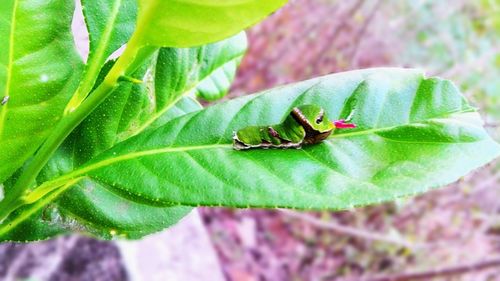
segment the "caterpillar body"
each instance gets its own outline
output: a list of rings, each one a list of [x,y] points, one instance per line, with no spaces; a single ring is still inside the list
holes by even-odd
[[[332,132],[336,128],[355,128],[355,124],[349,124],[342,120],[335,121],[331,122],[328,118],[324,109],[316,105],[303,105],[294,108],[286,117],[282,123],[268,126],[251,126],[241,129],[234,133],[233,138],[233,147],[237,150],[241,150],[255,148],[300,148],[304,145],[315,144],[325,140]]]

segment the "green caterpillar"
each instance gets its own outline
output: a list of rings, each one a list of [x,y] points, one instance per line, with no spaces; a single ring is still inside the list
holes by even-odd
[[[239,150],[254,148],[301,148],[303,144],[316,144],[326,139],[335,128],[356,128],[354,124],[345,123],[345,119],[331,122],[326,115],[325,110],[316,105],[303,105],[294,108],[287,116],[283,122],[279,124],[266,126],[251,126],[241,129],[234,133],[233,140],[233,145],[234,149]]]

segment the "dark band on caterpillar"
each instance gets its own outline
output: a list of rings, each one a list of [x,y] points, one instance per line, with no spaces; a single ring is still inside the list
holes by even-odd
[[[269,133],[270,135],[276,138],[280,138],[279,134],[278,133],[274,128],[270,127],[268,127]]]
[[[292,111],[291,114],[296,121],[301,125],[302,125],[306,132],[317,133],[319,133],[318,130],[314,129],[313,126],[303,113],[299,108],[295,107]],[[324,114],[324,109],[321,108],[320,112],[315,120],[316,124],[320,124],[323,121],[325,113]]]
[[[302,126],[307,130],[313,130],[312,126],[304,115],[301,110],[296,107],[291,111],[291,113],[292,117]]]

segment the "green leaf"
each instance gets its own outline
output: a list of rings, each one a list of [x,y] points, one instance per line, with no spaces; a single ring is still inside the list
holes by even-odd
[[[197,57],[199,67],[197,73],[197,80],[199,81],[194,89],[196,96],[208,101],[214,101],[223,97],[227,94],[235,77],[237,69],[247,49],[247,43],[245,33],[243,32],[233,37],[215,44],[211,44],[198,48],[199,55]]]
[[[286,3],[286,0],[226,0],[222,1],[218,0],[172,0],[168,1],[158,0],[139,0],[139,9],[137,31],[138,41],[143,44],[167,47],[187,47],[196,46],[213,42],[226,38],[235,34],[259,21]]]
[[[20,242],[24,242],[44,240],[53,236],[65,233],[70,229],[75,230],[75,223],[64,221],[64,227],[62,218],[57,214],[57,210],[50,203],[61,193],[58,191],[53,191],[47,195],[44,199],[29,205],[24,206],[14,211],[0,226],[0,242],[13,241]],[[7,181],[7,185],[12,185],[13,181]],[[71,181],[67,183],[70,185],[76,181]]]
[[[237,62],[246,49],[246,36],[242,33],[223,41],[205,46],[187,49],[162,49],[157,57],[154,57],[134,73],[130,77],[144,82],[140,84],[124,82],[88,117],[78,127],[58,150],[38,177],[40,183],[70,172],[96,155],[118,143],[144,130],[160,126],[177,117],[200,109],[200,104],[188,96],[192,96],[200,82],[214,80],[210,77],[219,74],[218,69],[227,69],[228,65],[236,67]],[[43,239],[68,231],[76,231],[89,233],[95,236],[108,239],[114,236],[137,238],[162,229],[176,222],[189,211],[190,207],[164,207],[152,206],[123,194],[112,192],[109,186],[94,179],[82,178],[75,186],[67,186],[64,191],[56,185],[56,190],[42,197],[35,203],[19,210],[8,219],[9,223],[14,222],[13,226],[0,228],[0,240],[30,241]],[[102,69],[95,84],[100,84],[115,62],[110,60]],[[231,81],[227,81],[227,87],[219,87],[220,95],[227,91]],[[53,214],[49,219],[41,214]],[[24,231],[33,228],[31,232]]]
[[[172,207],[156,206],[131,198],[126,194],[113,192],[108,184],[89,178],[85,178],[76,185],[72,186],[59,197],[53,207],[62,218],[53,223],[70,230],[88,233],[104,239],[110,239],[116,237],[132,239],[136,239],[161,230],[176,223],[190,211],[191,207],[179,206]],[[70,171],[81,162],[85,161],[105,148],[119,142],[130,128],[126,125],[133,120],[132,116],[142,113],[139,107],[127,106],[143,95],[147,96],[144,88],[139,85],[128,86],[123,84],[116,93],[102,105],[75,131],[51,160],[40,177],[42,181]],[[201,105],[189,98],[184,98],[161,117],[166,121],[199,109]],[[108,115],[101,127],[96,125],[103,120],[101,112],[107,112]],[[99,135],[105,137],[99,141]],[[129,108],[132,113],[125,113]],[[122,110],[112,110],[118,107]]]
[[[200,92],[200,85],[218,84],[218,89],[212,88],[210,94],[214,97],[221,97],[228,91],[238,64],[245,52],[247,47],[246,35],[242,33],[222,41],[199,47],[187,48],[161,48],[159,53],[134,73],[131,77],[144,83],[138,84],[122,82],[120,86],[77,128],[73,138],[77,140],[74,146],[80,148],[80,153],[74,156],[78,159],[76,166],[83,164],[99,153],[109,148],[115,144],[143,131],[163,125],[170,119],[192,111],[201,109],[199,104],[191,99],[183,99],[187,96],[193,96]],[[103,68],[96,84],[100,84],[115,62],[110,61]],[[213,81],[224,81],[219,83]]]
[[[154,70],[154,75],[155,107],[154,112],[141,126],[140,131],[151,128],[155,128],[165,123],[161,118],[170,108],[173,105],[184,96],[198,96],[209,100],[213,100],[223,97],[228,91],[236,73],[236,69],[247,49],[246,33],[242,32],[232,37],[215,43],[198,47],[188,48],[162,48],[158,54],[156,66]]]
[[[56,220],[50,220],[38,228],[43,230],[46,225],[58,225],[63,229],[88,233],[104,239],[110,239],[116,237],[136,239],[148,234],[161,230],[177,222],[190,211],[190,207],[179,206],[173,207],[159,207],[129,199],[127,194],[119,194],[112,192],[109,186],[94,179],[85,178],[61,194],[51,208],[53,212],[57,212]],[[154,111],[154,99],[151,99],[148,86],[144,84],[122,83],[103,104],[94,111],[72,134],[57,152],[39,177],[39,183],[68,172],[84,163],[99,153],[119,142],[131,136]],[[182,99],[174,105],[170,105],[169,109],[160,119],[165,122],[190,112],[198,110],[202,107],[191,98],[187,97]],[[133,78],[148,80],[145,76],[150,75],[152,61],[134,73]],[[47,238],[42,236],[29,236],[22,240],[37,240]],[[100,80],[113,64],[109,62],[103,71]]]
[[[480,117],[451,82],[437,78],[424,78],[420,71],[403,69],[372,69],[331,75],[273,89],[260,94],[243,97],[177,118],[154,130],[144,132],[119,144],[95,158],[88,164],[58,179],[64,181],[85,175],[107,185],[113,193],[126,194],[130,199],[160,206],[169,204],[247,207],[275,207],[329,209],[342,209],[384,201],[420,193],[455,181],[470,171],[485,164],[500,154],[500,147],[484,131]],[[231,145],[233,131],[251,125],[278,124],[293,107],[302,104],[318,104],[324,108],[330,118],[341,119],[351,115],[358,128],[351,130],[339,130],[323,143],[307,146],[302,149],[235,151]]]
[[[153,106],[148,91],[148,86],[146,83],[138,84],[127,82],[122,82],[100,106],[96,109],[77,127],[69,138],[75,140],[72,142],[67,142],[63,145],[69,144],[80,151],[74,154],[74,165],[77,166],[82,164],[91,159],[96,155],[131,135],[134,131],[151,113]],[[147,80],[146,74],[153,66],[154,62],[148,61],[130,77],[139,80]],[[114,61],[109,61],[103,68],[95,84],[100,84],[108,72],[114,64]]]
[[[77,91],[68,105],[68,108],[72,109],[79,105],[89,93],[93,87],[100,70],[109,56],[127,42],[131,36],[135,28],[137,13],[137,4],[136,0],[113,0],[109,1],[89,0],[82,0],[83,13],[89,34],[90,47],[89,48],[89,54],[83,77]]]
[[[191,211],[191,207],[184,206],[164,207],[153,206],[128,199],[126,195],[112,192],[108,185],[94,180],[86,179],[63,194],[57,202],[59,212],[65,216],[71,218],[80,225],[85,225],[83,231],[104,239],[109,239],[117,237],[131,239],[137,239],[149,234],[162,230],[176,223]]]
[[[47,2],[34,1],[4,0],[0,2],[0,46],[0,99],[6,102],[0,107],[0,182],[4,181],[32,155],[45,138],[50,130],[52,125],[58,121],[65,106],[76,86],[81,73],[82,65],[81,59],[76,52],[70,28],[75,4],[71,1],[59,0]]]
[[[80,178],[50,192],[32,204],[23,207],[10,216],[0,226],[0,242],[7,241],[35,241],[47,239],[56,235],[72,231],[90,234],[105,239],[111,239],[116,237],[132,239],[137,239],[151,233],[156,232],[176,223],[192,209],[184,206],[166,207],[159,207],[141,203],[136,200],[128,200],[127,195],[113,193],[107,185],[90,178]],[[38,178],[40,182],[71,171],[79,161],[103,149],[103,146],[81,146],[87,144],[93,140],[93,135],[88,136],[84,134],[93,124],[89,120],[95,120],[95,116],[100,114],[99,109],[76,130],[60,148],[49,162]],[[184,98],[167,112],[163,118],[167,121],[194,110],[199,110],[200,105],[190,98]],[[120,96],[114,95],[114,100],[127,99],[135,95],[130,93],[138,90],[122,86]],[[127,120],[125,115],[118,114],[109,117]],[[110,138],[104,140],[104,144],[111,146],[115,143]],[[105,124],[103,128],[112,129],[111,123]],[[7,181],[9,188],[16,180]]]
[[[24,242],[39,241],[65,233],[67,230],[62,227],[60,223],[56,224],[45,218],[48,211],[38,210],[34,213],[27,213],[28,208],[25,207],[14,212],[16,214],[2,223],[9,224],[15,223],[15,218],[21,218],[24,214],[28,217],[20,224],[13,227],[11,231],[0,236],[0,242],[9,242],[7,241]]]
[[[109,1],[87,0],[82,0],[83,11],[86,23],[89,33],[90,48],[89,57],[89,61],[96,60],[99,62],[98,69],[103,65],[105,60],[115,51],[127,42],[134,31],[137,15],[137,0],[113,0]]]

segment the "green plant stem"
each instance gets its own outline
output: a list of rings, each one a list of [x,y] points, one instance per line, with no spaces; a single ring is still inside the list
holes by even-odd
[[[80,106],[80,105],[90,93],[100,70],[100,65],[98,62],[99,57],[95,56],[90,58],[92,59],[88,62],[89,68],[84,71],[82,80],[77,89],[68,103],[64,111],[64,115],[68,115]]]
[[[46,206],[47,202],[50,202],[54,200],[69,188],[80,181],[84,177],[79,177],[69,181],[63,185],[53,188],[48,192],[46,197],[45,195],[41,200],[38,200],[25,209],[17,216],[7,224],[0,224],[0,236],[2,236],[6,233],[13,229],[21,223],[26,219],[38,211],[45,206]]]
[[[68,115],[76,109],[88,95],[90,93],[96,78],[99,73],[100,68],[95,67],[96,63],[90,62],[92,66],[91,68],[85,71],[83,79],[73,96],[67,105],[64,111],[64,115]]]
[[[141,43],[137,40],[138,36],[133,36],[127,45],[127,47],[101,84],[85,99],[83,103],[68,115],[64,116],[56,126],[53,131],[42,145],[14,185],[6,194],[4,200],[0,202],[0,223],[14,210],[25,203],[23,197],[26,191],[31,188],[37,176],[42,169],[56,150],[73,130],[102,102],[106,99],[109,95],[118,85],[120,76],[132,71],[136,68],[157,49],[153,47],[145,47],[141,48]]]

